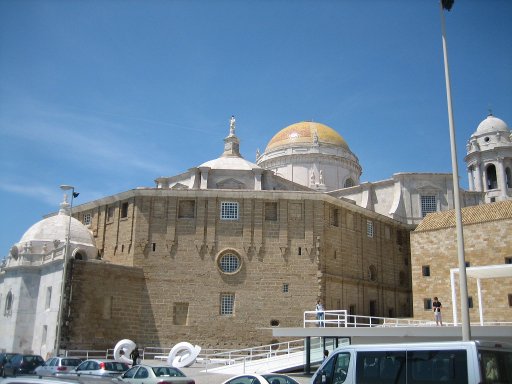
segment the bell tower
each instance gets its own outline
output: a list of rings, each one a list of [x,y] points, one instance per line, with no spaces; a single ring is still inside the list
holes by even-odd
[[[510,129],[504,121],[494,116],[490,113],[479,125],[476,130],[471,136],[466,146],[467,153],[465,159],[468,174],[469,186],[469,191],[478,191],[485,192],[485,202],[492,202],[512,199],[512,134]]]

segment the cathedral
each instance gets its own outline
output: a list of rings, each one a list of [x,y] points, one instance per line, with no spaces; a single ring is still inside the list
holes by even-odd
[[[241,156],[236,121],[232,116],[220,156],[177,175],[156,178],[154,186],[133,189],[73,207],[73,189],[69,186],[59,210],[34,224],[10,250],[0,269],[0,350],[35,353],[45,356],[66,349],[107,349],[126,337],[141,346],[168,347],[184,340],[207,348],[229,348],[271,343],[273,327],[301,327],[304,311],[313,309],[317,300],[321,299],[327,309],[345,309],[356,315],[410,318],[417,316],[415,290],[417,266],[427,263],[412,252],[411,237],[426,219],[454,209],[452,175],[439,173],[396,173],[388,180],[360,183],[362,168],[357,157],[336,129],[317,122],[298,122],[282,129],[271,138],[263,153],[256,153],[256,164]],[[461,192],[462,205],[469,208],[510,201],[512,194],[512,139],[510,129],[504,121],[489,114],[469,139],[465,158],[470,190]],[[422,279],[424,289],[433,282]],[[428,245],[428,234],[420,240]]]

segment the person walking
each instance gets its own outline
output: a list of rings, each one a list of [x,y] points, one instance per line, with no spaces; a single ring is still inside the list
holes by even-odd
[[[439,302],[438,297],[434,297],[434,302],[433,300],[432,306],[434,313],[435,320],[436,322],[436,326],[442,326],[442,318],[441,311],[442,305],[440,301]]]
[[[318,300],[315,308],[316,312],[317,326],[322,327],[324,327],[324,308],[322,304],[321,300]]]
[[[140,356],[140,354],[137,346],[135,346],[135,347],[130,354],[130,358],[132,359],[132,366],[134,366],[138,364],[138,360]]]

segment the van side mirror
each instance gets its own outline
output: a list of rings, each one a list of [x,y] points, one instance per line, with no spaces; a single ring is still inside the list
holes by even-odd
[[[322,370],[323,371],[320,371],[318,375],[317,375],[313,384],[329,384],[328,381],[326,373]]]

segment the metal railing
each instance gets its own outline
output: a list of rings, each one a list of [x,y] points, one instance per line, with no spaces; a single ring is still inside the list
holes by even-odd
[[[318,311],[305,311],[303,319],[303,327],[391,327],[416,327],[425,326],[423,327],[436,326],[435,321],[429,320],[421,320],[405,318],[394,318],[373,316],[353,315],[348,314],[347,310],[324,310],[320,316]],[[484,326],[502,326],[512,324],[512,322],[494,322],[484,322]],[[447,322],[443,322],[444,326],[455,326],[456,324]],[[481,324],[476,322],[471,324],[476,326]]]
[[[251,364],[264,364],[268,362],[272,359],[280,359],[285,360],[298,353],[303,355],[304,349],[304,339],[300,339],[290,341],[234,350],[230,349],[202,349],[196,360],[196,364],[203,365],[206,371],[219,367],[231,365],[242,364],[241,370],[245,372],[247,366]],[[113,359],[114,348],[105,350],[66,350],[66,356],[73,357],[78,357],[87,359],[102,358]],[[150,347],[146,347],[140,350],[142,360],[166,360],[171,348]],[[321,358],[321,338],[312,338],[312,347],[318,349],[318,357]]]

